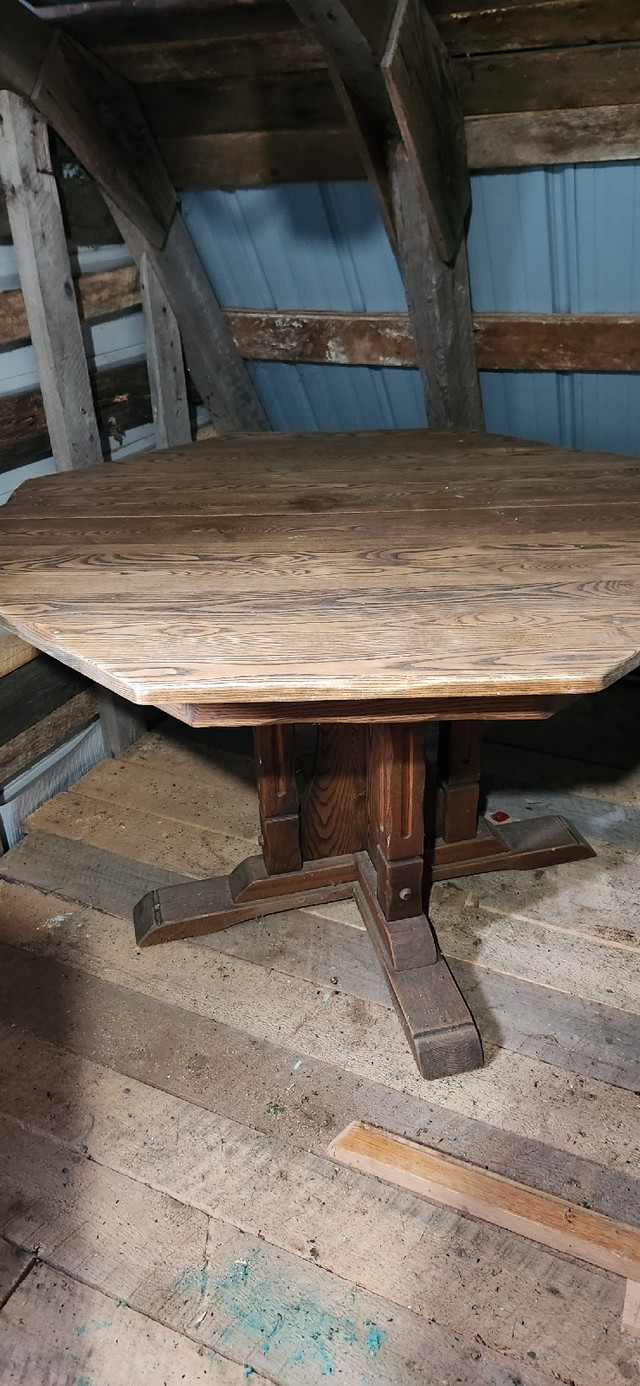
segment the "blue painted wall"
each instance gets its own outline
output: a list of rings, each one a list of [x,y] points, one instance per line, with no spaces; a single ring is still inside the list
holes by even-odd
[[[473,304],[477,311],[581,311],[640,312],[640,246],[639,241],[640,163],[619,163],[477,175],[474,179],[469,251]],[[185,215],[217,292],[226,307],[400,311],[405,307],[402,283],[369,187],[360,181],[188,193],[183,202]],[[613,449],[632,454],[640,453],[640,377],[628,374],[482,373],[482,390],[489,429],[579,447]],[[418,371],[329,365],[311,366],[258,362],[251,369],[274,426],[279,429],[338,429],[422,426],[426,420]]]

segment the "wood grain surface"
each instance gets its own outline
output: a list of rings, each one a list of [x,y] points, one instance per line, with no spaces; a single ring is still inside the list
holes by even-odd
[[[0,620],[28,641],[137,703],[291,702],[576,694],[601,688],[635,666],[640,656],[640,470],[636,459],[568,451],[496,436],[414,430],[343,435],[236,435],[106,465],[89,476],[49,476],[22,485],[0,518]]]

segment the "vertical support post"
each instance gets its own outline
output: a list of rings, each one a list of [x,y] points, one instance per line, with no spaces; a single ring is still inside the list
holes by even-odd
[[[398,142],[390,155],[391,178],[399,257],[418,360],[424,385],[429,427],[484,429],[484,419],[475,356],[466,248],[463,240],[452,265],[443,263],[436,247],[414,169],[402,144]]]
[[[254,731],[263,858],[269,875],[299,870],[302,865],[300,838],[299,798],[295,770],[295,738],[293,725],[257,726]]]
[[[147,716],[146,709],[136,705],[104,688],[100,687],[97,691],[97,701],[104,747],[107,757],[118,758],[127,748],[147,731]]]
[[[392,724],[374,724],[371,729],[370,790],[369,806],[371,845],[375,852],[372,858],[376,872],[378,901],[388,921],[411,918],[422,913],[422,879],[423,873],[425,758],[423,729],[420,724]]]
[[[446,844],[474,840],[477,832],[483,724],[479,721],[457,721],[440,723],[438,749],[438,783],[436,816],[437,834]]]
[[[56,470],[69,470],[102,462],[102,453],[56,181],[52,169],[46,123],[27,102],[10,91],[0,92],[0,174],[4,187],[12,234]]]
[[[317,743],[314,767],[302,798],[301,811],[301,828],[303,857],[305,861],[348,854],[363,850],[367,840],[366,757],[367,730],[365,725],[321,724],[317,730]]]
[[[0,174],[5,190],[10,224],[56,470],[70,470],[100,463],[103,458],[56,180],[52,168],[46,122],[24,99],[8,91],[0,92]],[[117,755],[146,729],[146,714],[106,690],[99,690],[99,706],[101,725],[107,754]]]
[[[143,253],[140,260],[140,279],[145,328],[147,360],[156,444],[158,448],[177,446],[192,441],[187,394],[187,388],[180,333],[177,320],[147,254]]]

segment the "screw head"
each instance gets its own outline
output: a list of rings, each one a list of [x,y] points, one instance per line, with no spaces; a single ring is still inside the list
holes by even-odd
[[[399,895],[400,899],[404,901],[409,901],[412,897],[412,891],[409,887],[405,887],[400,890]]]

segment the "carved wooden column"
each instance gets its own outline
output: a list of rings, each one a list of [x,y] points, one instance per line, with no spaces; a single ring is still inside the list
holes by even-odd
[[[257,779],[264,863],[267,873],[271,875],[297,871],[303,866],[300,839],[299,799],[296,780],[294,727],[289,724],[258,727],[253,730],[257,767]]]
[[[439,955],[435,937],[423,906],[423,867],[425,766],[424,727],[415,723],[372,724],[368,775],[369,851],[357,853],[358,879],[354,886],[354,895],[389,985],[393,1001],[422,1076],[434,1078],[476,1067],[482,1062],[482,1047],[473,1019],[443,958]]]

